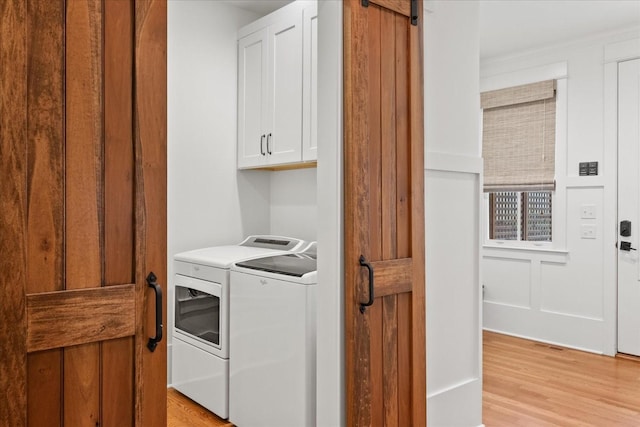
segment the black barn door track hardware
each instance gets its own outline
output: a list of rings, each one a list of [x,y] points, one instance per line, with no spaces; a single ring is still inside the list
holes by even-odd
[[[416,0],[410,0],[411,2],[411,13],[410,11],[411,17],[410,15],[412,25],[417,26],[418,16],[418,1]],[[364,8],[369,6],[369,0],[361,0],[361,4]]]
[[[418,4],[417,0],[411,0],[411,25],[417,26],[418,16]]]

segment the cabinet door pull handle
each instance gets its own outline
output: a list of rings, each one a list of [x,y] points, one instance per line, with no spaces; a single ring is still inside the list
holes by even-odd
[[[264,143],[265,135],[263,135],[265,134],[261,135],[260,144],[260,149],[261,155],[265,155],[264,147]],[[266,143],[268,144],[268,142]],[[268,145],[266,146],[268,147]]]
[[[270,146],[270,143],[272,135],[270,132],[267,137],[266,144],[267,152],[270,156],[272,153]]]

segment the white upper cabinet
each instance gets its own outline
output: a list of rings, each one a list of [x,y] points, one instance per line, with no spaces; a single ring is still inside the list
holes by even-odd
[[[268,125],[266,114],[268,103],[268,29],[265,28],[244,38],[239,41],[239,68],[238,91],[239,97],[238,132],[238,168],[247,167],[266,164],[266,140],[265,129]]]
[[[240,30],[238,48],[238,168],[266,168],[281,165],[294,165],[316,159],[316,81],[317,71],[316,58],[317,10],[315,2],[299,1],[290,4]]]
[[[314,2],[303,9],[303,161],[308,161],[317,160],[317,72],[318,68],[317,61],[317,3]]]
[[[302,119],[302,19],[300,12],[281,20],[269,27],[269,55],[270,65],[269,98],[267,116],[269,118],[267,131],[267,153],[270,164],[281,164],[301,161]]]

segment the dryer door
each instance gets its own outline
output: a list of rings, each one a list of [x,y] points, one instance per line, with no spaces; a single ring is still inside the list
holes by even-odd
[[[222,301],[222,288],[220,284],[180,275],[176,275],[175,290],[175,332],[194,344],[206,351],[213,352],[211,346],[221,350],[222,339],[221,335],[224,331]]]

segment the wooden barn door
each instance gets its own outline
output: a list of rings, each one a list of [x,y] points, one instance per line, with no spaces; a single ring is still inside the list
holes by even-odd
[[[424,212],[423,104],[422,2],[414,0],[349,0],[344,2],[345,107],[345,299],[347,402],[347,419],[350,426],[422,426],[426,424],[426,393]]]
[[[150,337],[156,337],[156,292],[146,283],[149,272],[153,271],[162,290],[166,290],[166,2],[150,0],[2,0],[0,7],[0,269],[0,426],[31,427],[166,426],[166,343],[162,339],[153,352],[147,346]],[[164,317],[166,300],[160,308]]]

